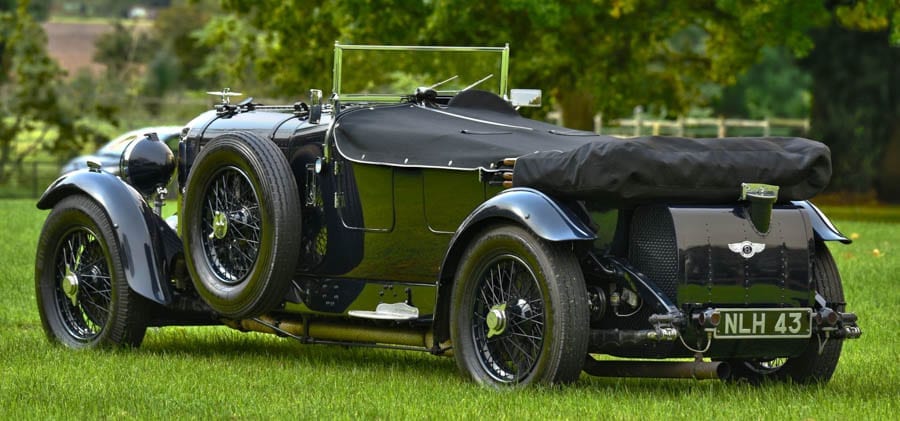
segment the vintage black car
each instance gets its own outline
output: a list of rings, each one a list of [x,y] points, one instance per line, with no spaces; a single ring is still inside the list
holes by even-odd
[[[539,103],[539,91],[507,89],[508,47],[395,47],[336,45],[333,95],[323,104],[320,90],[311,90],[310,101],[270,107],[249,99],[233,104],[226,89],[219,105],[185,125],[176,157],[152,133],[125,148],[118,177],[96,164],[57,179],[39,200],[38,208],[51,210],[40,237],[35,272],[38,307],[48,338],[74,348],[140,345],[148,326],[223,324],[239,330],[266,332],[307,343],[382,347],[453,355],[461,371],[479,383],[495,386],[571,382],[583,371],[596,376],[687,377],[807,382],[828,381],[837,366],[843,340],[861,336],[854,314],[846,311],[840,276],[825,242],[849,242],[809,200],[830,181],[830,152],[822,143],[798,138],[691,139],[652,137],[621,139],[572,130],[521,117],[516,107]],[[441,63],[453,80],[395,94],[379,73],[348,94],[345,76],[372,61],[348,59],[352,53],[388,52],[407,64],[415,54],[447,54],[456,58]],[[167,184],[177,167],[177,215],[164,220],[161,215]],[[488,57],[497,67],[489,74],[462,53]]]
[[[180,139],[181,126],[159,126],[157,127],[147,127],[130,131],[120,135],[105,144],[95,152],[90,154],[78,156],[69,160],[61,167],[60,175],[80,169],[87,168],[87,162],[92,161],[103,166],[105,170],[114,174],[118,173],[122,154],[126,147],[139,137],[143,137],[147,133],[154,132],[160,140],[168,145],[175,150]]]

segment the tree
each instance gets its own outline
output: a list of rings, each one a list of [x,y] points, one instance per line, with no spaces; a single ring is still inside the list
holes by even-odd
[[[816,48],[803,62],[803,66],[811,73],[813,82],[812,129],[813,136],[828,144],[832,152],[834,166],[831,189],[867,192],[875,186],[882,200],[900,201],[900,110],[900,74],[900,48],[890,45],[887,28],[877,31],[854,30],[835,24],[815,32]]]
[[[807,118],[810,114],[812,76],[796,63],[790,52],[782,48],[766,47],[762,51],[760,60],[739,77],[736,84],[725,87],[713,104],[715,112],[720,115],[760,119],[771,117]]]
[[[222,0],[223,7],[236,15],[215,20],[210,28],[221,27],[208,41],[223,41],[226,35],[239,42],[239,57],[232,68],[243,69],[251,63],[258,72],[265,71],[276,90],[301,92],[312,85],[324,86],[329,73],[328,58],[334,40],[357,43],[423,43],[475,45],[501,45],[510,41],[512,48],[513,83],[520,86],[543,87],[563,110],[564,121],[571,127],[590,128],[596,110],[613,116],[629,113],[635,104],[662,105],[679,112],[703,99],[697,92],[701,82],[733,82],[740,70],[754,63],[763,45],[785,44],[794,52],[805,53],[813,45],[804,32],[828,18],[826,10],[816,2],[796,2],[786,1],[754,3],[720,0],[613,0],[548,2],[543,0],[500,1],[464,0],[446,3],[423,0],[380,1],[326,1],[312,7],[301,0],[276,1]],[[229,31],[236,19],[249,26],[241,32]],[[699,34],[699,43],[684,42],[693,33]]]
[[[57,156],[69,156],[78,151],[86,144],[98,144],[104,137],[102,132],[109,127],[105,120],[112,120],[115,110],[94,97],[99,90],[90,76],[78,75],[68,85],[62,80],[64,72],[55,61],[48,56],[46,50],[46,36],[42,28],[31,15],[28,0],[19,0],[14,11],[0,10],[0,45],[4,46],[0,51],[0,118],[0,184],[5,183],[13,169],[21,165],[23,161],[37,151],[46,150]]]
[[[130,27],[120,22],[114,22],[112,31],[105,33],[98,38],[95,43],[96,50],[93,58],[95,62],[105,65],[108,76],[125,81],[132,81],[137,79],[139,69],[148,57],[152,57],[154,52],[158,49],[158,44],[149,34],[135,27]]]
[[[900,39],[900,5],[896,0],[847,0],[746,2],[734,0],[558,0],[439,1],[425,0],[328,0],[311,5],[301,0],[221,0],[224,9],[233,13],[215,19],[202,30],[205,43],[217,46],[206,71],[225,73],[233,80],[265,79],[271,92],[297,92],[329,85],[333,40],[349,43],[491,45],[512,44],[512,86],[541,87],[562,110],[566,126],[589,129],[596,111],[610,117],[629,114],[635,105],[680,112],[711,99],[700,91],[711,82],[722,86],[736,82],[747,67],[780,51],[765,47],[775,47],[801,58],[813,53],[803,66],[812,72],[813,80],[791,71],[744,75],[781,85],[776,93],[745,91],[753,114],[781,108],[791,115],[807,107],[799,85],[812,85],[813,132],[832,147],[835,166],[834,187],[866,190],[880,176],[880,189],[900,185],[900,173],[891,183],[884,176],[900,166],[888,151],[900,151],[896,55]],[[871,41],[867,46],[834,40],[845,47],[833,51],[825,34],[836,34],[828,27],[854,32]],[[844,101],[854,94],[861,99],[874,95],[870,104]],[[832,62],[816,72],[812,63]]]
[[[0,61],[3,65],[3,76],[0,80],[0,184],[7,179],[10,163],[20,163],[24,157],[43,146],[48,137],[51,127],[47,123],[58,120],[63,114],[59,107],[57,91],[58,82],[63,73],[62,69],[45,53],[46,35],[30,14],[28,0],[19,0],[15,12],[0,12],[0,43],[3,47]],[[15,145],[21,133],[37,129],[41,132],[24,150],[16,150]]]
[[[45,21],[49,15],[49,11],[51,3],[51,0],[30,0],[27,7],[28,11],[33,18],[38,21]],[[16,10],[17,0],[0,0],[0,11],[12,12]]]
[[[158,44],[162,46],[151,62],[151,72],[156,72],[161,76],[166,72],[170,76],[178,76],[169,85],[173,88],[177,86],[196,89],[213,88],[215,86],[199,86],[210,82],[200,77],[197,70],[202,67],[206,58],[210,53],[212,48],[202,44],[195,34],[198,28],[202,27],[210,20],[212,12],[216,10],[216,6],[203,2],[193,1],[189,3],[179,3],[160,11],[153,23],[153,35]],[[165,85],[162,76],[147,81],[156,86]],[[164,93],[163,89],[158,94]]]

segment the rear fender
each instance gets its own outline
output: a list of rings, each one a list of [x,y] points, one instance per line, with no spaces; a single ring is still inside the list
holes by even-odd
[[[51,184],[36,204],[39,209],[49,209],[65,197],[77,194],[84,194],[90,197],[104,209],[116,232],[121,252],[119,258],[123,264],[129,287],[140,295],[155,302],[166,305],[172,303],[172,292],[168,284],[161,248],[157,246],[160,242],[161,230],[171,230],[150,208],[137,191],[110,173],[90,170],[79,170],[62,176]]]
[[[437,343],[449,338],[449,312],[450,298],[453,280],[459,262],[466,248],[471,242],[485,227],[498,223],[505,223],[517,225],[527,228],[540,238],[552,242],[577,241],[593,241],[596,237],[592,230],[568,208],[540,191],[529,188],[513,188],[504,191],[481,204],[463,221],[451,240],[439,273],[435,313],[435,338]]]
[[[852,240],[843,235],[833,224],[825,214],[813,204],[809,201],[791,201],[793,205],[803,210],[806,214],[811,222],[816,240],[823,241],[838,241],[845,244],[850,244]]]

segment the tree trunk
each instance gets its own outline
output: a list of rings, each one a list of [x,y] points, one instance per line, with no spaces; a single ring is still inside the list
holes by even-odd
[[[900,203],[900,123],[894,120],[890,138],[887,145],[885,147],[876,187],[879,199],[885,202],[894,203]]]
[[[562,113],[563,126],[573,129],[593,131],[595,110],[593,98],[590,94],[574,89],[561,90],[555,98],[560,106]]]
[[[7,142],[3,141],[0,145],[0,185],[6,184],[7,179],[6,175],[7,169],[7,165],[9,161],[10,150],[12,145],[11,146],[11,142]]]
[[[23,118],[20,114],[9,128],[0,127],[0,185],[7,183],[7,169],[12,157],[13,150],[15,146],[15,140],[21,128],[23,122]]]

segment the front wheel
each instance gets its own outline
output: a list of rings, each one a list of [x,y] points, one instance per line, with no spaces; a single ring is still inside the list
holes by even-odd
[[[476,382],[496,387],[524,385],[536,383],[567,383],[578,378],[587,350],[589,317],[585,284],[576,257],[561,244],[548,242],[517,226],[501,226],[488,230],[474,240],[465,253],[453,285],[451,301],[451,336],[457,365]]]
[[[791,381],[802,384],[824,383],[830,380],[837,366],[842,348],[842,340],[831,339],[824,343],[820,353],[820,342],[825,340],[813,335],[805,351],[797,357],[748,360],[729,360],[732,368],[732,378],[736,380],[746,380],[752,383],[759,383],[766,380],[781,381]],[[817,243],[813,263],[813,280],[818,292],[822,295],[833,310],[844,312],[844,298],[840,275],[830,252],[824,243]]]
[[[112,225],[103,209],[94,201],[84,196],[71,196],[59,202],[50,213],[41,232],[36,256],[35,279],[38,308],[43,328],[49,339],[73,348],[97,348],[117,346],[138,346],[142,342],[146,329],[145,319],[147,302],[129,288],[124,272],[120,249]]]

